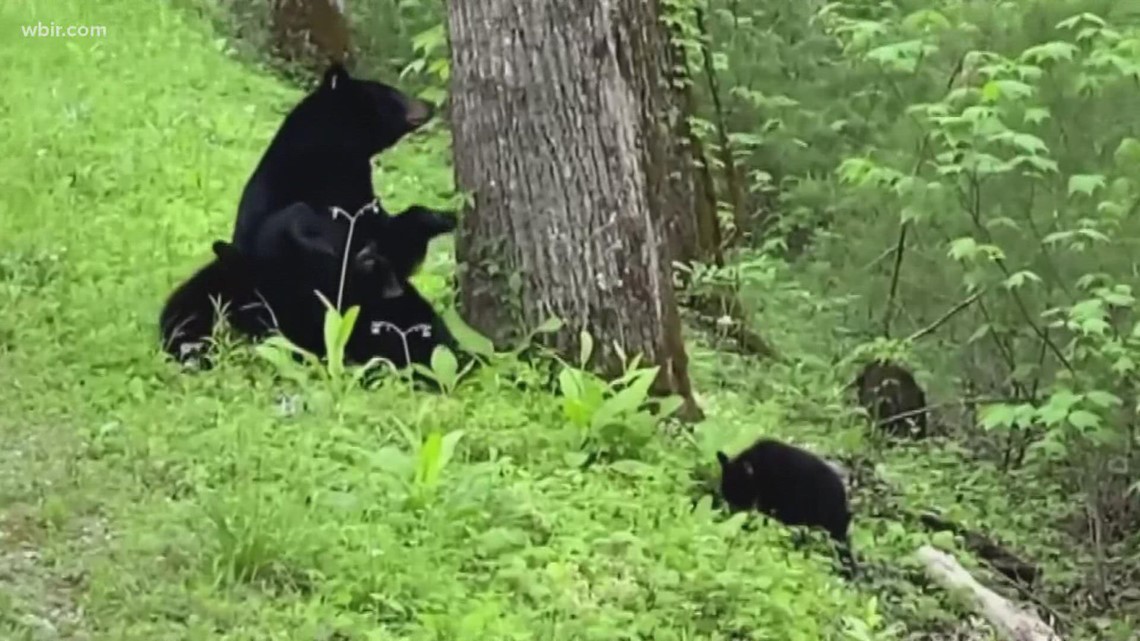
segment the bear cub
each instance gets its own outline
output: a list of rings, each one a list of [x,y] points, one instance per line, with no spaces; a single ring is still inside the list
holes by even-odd
[[[840,477],[826,461],[806,450],[771,439],[761,439],[732,459],[720,450],[716,454],[721,470],[720,495],[733,511],[756,510],[789,526],[808,526],[825,530],[836,543],[846,577],[853,577],[856,571],[855,561],[851,553],[848,531],[851,520],[845,487]]]
[[[182,363],[203,353],[218,316],[214,301],[223,302],[222,315],[239,334],[256,342],[277,331],[303,349],[323,355],[323,322],[325,310],[316,291],[335,303],[340,286],[342,268],[346,267],[345,290],[367,289],[380,299],[403,295],[403,287],[379,251],[377,242],[362,236],[354,237],[352,247],[346,247],[348,226],[320,215],[301,202],[275,213],[260,228],[254,240],[255,251],[268,257],[258,259],[223,241],[213,242],[214,259],[181,285],[168,298],[159,320],[164,351]]]
[[[879,360],[866,365],[853,384],[858,390],[858,401],[879,427],[888,433],[899,437],[924,438],[927,434],[927,418],[925,409],[926,405],[925,394],[911,373],[903,367],[893,362]]]

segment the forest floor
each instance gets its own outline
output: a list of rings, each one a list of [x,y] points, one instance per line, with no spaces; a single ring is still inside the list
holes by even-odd
[[[580,469],[573,464],[581,437],[555,394],[518,389],[509,379],[528,373],[520,364],[489,368],[444,396],[424,396],[393,381],[376,390],[344,390],[315,377],[304,386],[275,379],[269,363],[242,349],[209,373],[184,374],[157,352],[157,315],[169,289],[208,259],[210,240],[228,237],[243,182],[299,91],[232,59],[209,30],[158,2],[46,0],[0,5],[0,34],[37,22],[109,26],[104,38],[0,38],[0,61],[8,80],[2,96],[0,242],[0,639],[447,639],[730,639],[935,638],[930,631],[971,629],[940,594],[906,587],[911,553],[933,537],[887,510],[871,517],[856,487],[853,543],[869,573],[867,582],[849,585],[833,573],[827,550],[792,546],[787,530],[774,526],[745,530],[691,504],[693,471],[709,472],[715,449],[738,450],[762,434],[786,439],[838,459],[866,457],[896,490],[899,505],[936,506],[957,520],[1020,545],[1019,550],[1062,576],[1072,547],[1052,523],[1048,485],[1008,476],[945,439],[886,449],[870,441],[841,387],[849,372],[832,372],[830,353],[811,352],[830,320],[784,289],[752,293],[778,302],[755,317],[801,366],[761,364],[712,348],[707,337],[689,333],[693,373],[707,417],[693,442],[668,429],[625,461]],[[452,189],[447,133],[436,127],[384,155],[375,181],[389,210],[415,202],[444,206]],[[448,302],[453,245],[440,240],[417,282],[439,304]],[[438,479],[413,477],[408,460],[429,460],[433,433],[456,446]]]

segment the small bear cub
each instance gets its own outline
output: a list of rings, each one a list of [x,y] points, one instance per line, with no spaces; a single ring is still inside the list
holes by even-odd
[[[847,533],[851,519],[843,480],[826,461],[806,450],[771,439],[760,439],[733,459],[720,450],[716,453],[721,469],[721,496],[733,511],[756,510],[789,526],[807,526],[824,529],[837,544],[839,555],[847,576],[853,576],[856,569]]]
[[[858,401],[881,430],[898,437],[925,438],[928,431],[925,394],[911,373],[905,368],[891,361],[873,361],[865,366],[853,384],[858,389]]]

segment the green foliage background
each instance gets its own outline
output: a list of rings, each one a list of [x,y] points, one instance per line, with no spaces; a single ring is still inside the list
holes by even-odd
[[[39,1],[0,5],[0,34],[39,22],[107,25],[104,39],[0,37],[3,68],[0,225],[0,639],[923,639],[986,634],[945,595],[922,585],[910,554],[922,542],[949,548],[989,583],[1001,583],[950,537],[933,537],[904,515],[926,507],[988,534],[1044,567],[1036,595],[1069,639],[1134,639],[1138,612],[1135,367],[1138,337],[1134,292],[1140,165],[1137,125],[1140,4],[1079,0],[836,3],[678,0],[668,3],[702,109],[694,118],[715,156],[722,124],[747,189],[745,238],[725,269],[702,268],[694,286],[730,286],[748,306],[747,322],[786,355],[783,363],[739,357],[725,337],[689,333],[693,372],[708,419],[693,435],[649,416],[637,395],[601,383],[569,364],[557,364],[560,394],[521,390],[515,382],[543,376],[506,355],[439,398],[417,395],[391,377],[377,390],[359,391],[326,372],[291,378],[249,350],[236,349],[209,375],[183,375],[156,353],[156,318],[165,293],[209,257],[209,241],[228,237],[240,189],[282,115],[301,95],[265,58],[265,0],[179,0],[174,3]],[[694,479],[710,475],[714,449],[738,450],[761,434],[787,439],[848,463],[856,471],[854,543],[869,576],[854,587],[833,576],[826,546],[794,547],[785,528],[741,525],[692,505]],[[446,93],[447,50],[440,2],[349,2],[362,72],[440,100]],[[928,442],[885,447],[855,414],[845,387],[862,359],[886,353],[916,367],[944,434]],[[384,154],[375,181],[386,205],[447,204],[454,197],[445,122]],[[443,241],[416,282],[441,306],[450,303],[451,241]],[[719,117],[704,73],[706,52],[716,74]],[[902,224],[907,228],[894,297],[895,256]],[[948,310],[976,293],[979,298],[944,322]],[[599,451],[602,462],[582,470],[576,464]],[[1007,402],[959,403],[979,395]]]

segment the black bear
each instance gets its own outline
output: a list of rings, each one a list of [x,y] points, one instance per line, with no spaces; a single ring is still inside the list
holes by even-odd
[[[220,314],[243,334],[259,336],[258,328],[269,328],[272,321],[257,296],[255,279],[243,270],[234,268],[232,264],[221,259],[227,247],[219,240],[214,247],[217,258],[199,269],[196,273],[177,287],[166,300],[159,319],[160,334],[163,350],[180,363],[196,363],[205,369],[211,365],[207,355],[210,337]]]
[[[386,358],[400,369],[410,362],[428,365],[435,347],[442,344],[457,352],[458,344],[440,317],[409,280],[418,270],[425,259],[430,241],[440,235],[454,231],[456,224],[456,217],[422,206],[413,206],[398,215],[389,215],[381,210],[377,213],[363,215],[357,219],[356,231],[375,244],[400,284],[400,292],[393,296],[374,296],[375,283],[362,289],[353,288],[351,295],[352,304],[360,304],[361,310],[358,321],[362,325],[354,330],[346,349],[346,356],[353,362],[365,362],[375,357]]]
[[[442,344],[458,353],[458,344],[439,315],[409,280],[423,262],[432,238],[455,230],[455,217],[417,205],[394,217],[382,212],[361,214],[352,226],[345,220],[319,214],[301,202],[265,221],[253,240],[253,255],[242,255],[245,273],[253,273],[267,300],[286,302],[285,312],[276,315],[281,332],[298,346],[318,356],[326,356],[322,333],[324,308],[302,288],[319,289],[332,303],[339,299],[341,310],[360,305],[360,312],[344,353],[348,363],[363,364],[374,358],[385,358],[401,369],[410,362],[428,365],[435,347]],[[345,246],[350,257],[341,274]]]
[[[165,351],[180,361],[199,356],[216,321],[215,300],[224,302],[223,314],[237,332],[256,341],[276,330],[303,349],[319,354],[324,353],[323,332],[324,305],[316,295],[318,291],[334,304],[343,292],[367,287],[377,299],[403,294],[403,288],[374,241],[362,236],[353,239],[353,247],[346,247],[348,226],[318,214],[304,203],[297,203],[271,215],[260,228],[251,243],[264,258],[256,258],[221,240],[213,244],[215,259],[174,291],[164,306],[159,322]]]
[[[394,145],[404,136],[422,127],[434,115],[434,107],[429,103],[410,97],[383,83],[353,78],[341,64],[333,64],[326,70],[318,87],[303,99],[286,117],[251,176],[242,193],[233,235],[233,243],[242,253],[251,254],[258,228],[270,215],[296,203],[304,203],[326,216],[334,206],[353,215],[374,201],[371,158]]]
[[[364,363],[373,358],[385,358],[399,369],[413,363],[429,366],[432,353],[437,345],[444,345],[461,358],[458,343],[432,305],[415,288],[410,282],[404,280],[400,294],[390,297],[374,297],[362,301],[358,324],[349,340],[346,349],[346,359],[355,363]]]
[[[381,254],[386,258],[399,279],[405,280],[417,272],[426,257],[430,241],[438,236],[453,232],[458,224],[455,215],[418,205],[414,205],[394,216],[388,215],[380,208],[377,214],[361,216],[357,224],[363,223],[363,233],[370,239],[375,241]]]
[[[789,526],[810,526],[824,529],[836,543],[846,574],[852,577],[856,569],[847,533],[851,520],[844,484],[839,476],[825,460],[803,449],[771,439],[761,439],[731,460],[723,451],[715,453],[721,468],[721,498],[735,511],[754,509]]]
[[[924,392],[909,371],[893,362],[879,360],[867,364],[853,383],[858,391],[858,400],[878,426],[891,434],[923,439],[927,433],[926,401]]]

